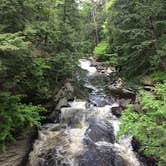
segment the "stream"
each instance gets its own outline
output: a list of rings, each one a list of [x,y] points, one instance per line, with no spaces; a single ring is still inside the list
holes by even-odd
[[[29,158],[28,166],[142,166],[143,164],[137,159],[136,155],[133,151],[131,143],[132,139],[131,137],[125,136],[118,139],[115,138],[119,129],[120,121],[117,117],[112,114],[111,108],[118,105],[116,101],[113,97],[106,95],[102,84],[103,80],[102,75],[98,73],[96,68],[91,66],[91,61],[86,59],[80,59],[80,66],[82,69],[87,71],[85,82],[85,87],[89,88],[91,91],[86,101],[76,99],[72,102],[69,102],[69,107],[61,108],[60,121],[59,123],[53,123],[45,124],[39,132],[39,136],[34,144],[33,151],[30,153]]]

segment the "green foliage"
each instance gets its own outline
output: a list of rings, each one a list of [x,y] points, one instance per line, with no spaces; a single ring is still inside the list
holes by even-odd
[[[154,72],[154,73],[150,75],[150,79],[151,78],[153,82],[158,83],[163,83],[166,79],[166,73],[165,72],[157,71],[158,72]]]
[[[23,129],[28,126],[35,126],[40,127],[40,121],[42,117],[41,117],[39,113],[44,111],[45,110],[43,107],[39,106],[34,106],[31,104],[26,105],[21,103],[21,96],[15,95],[16,96],[10,95],[12,94],[8,92],[4,92],[0,94],[0,104],[1,102],[0,109],[0,117],[1,121],[0,122],[0,147],[4,149],[5,147],[4,142],[11,141],[15,141],[14,136],[16,133],[17,132],[18,133]]]
[[[149,156],[150,156],[159,161],[159,165],[166,165],[166,147],[166,120],[166,112],[165,114],[166,107],[165,103],[166,103],[165,97],[166,91],[166,73],[165,75],[166,67],[166,37],[165,33],[166,25],[166,4],[164,0],[150,0],[146,1],[134,0],[108,0],[106,1],[86,1],[89,2],[90,9],[86,6],[83,7],[83,13],[85,10],[83,26],[85,27],[83,40],[92,43],[90,48],[94,47],[93,52],[95,57],[107,66],[111,65],[114,66],[119,65],[122,69],[120,75],[123,80],[127,80],[126,85],[128,88],[132,88],[138,91],[138,87],[140,87],[142,77],[149,76],[151,81],[156,84],[162,84],[155,90],[154,94],[143,92],[140,93],[140,100],[142,109],[139,113],[134,110],[134,105],[129,105],[129,108],[122,114],[122,121],[123,121],[119,135],[128,134],[133,136],[141,143],[140,151]],[[99,42],[93,42],[98,33]]]
[[[116,66],[118,63],[118,55],[116,54],[106,54],[102,57],[106,57],[105,58],[101,60],[104,60],[102,63],[107,66]]]
[[[84,43],[88,43],[87,47],[85,47],[85,51],[83,52],[88,53],[86,52],[93,54],[94,48],[100,41],[105,40],[105,39],[100,37],[101,31],[102,33],[102,29],[101,27],[105,20],[104,5],[105,1],[84,1],[82,5],[81,14],[82,21],[81,22],[81,33],[80,38],[81,36],[81,41]]]
[[[78,59],[82,54],[78,52],[81,50],[78,35],[80,31],[80,13],[78,9],[77,4],[74,0],[20,0],[1,0],[0,7],[0,88],[0,144],[3,148],[7,143],[15,138],[23,128],[34,126],[40,127],[41,116],[43,108],[54,107],[53,99],[56,92],[68,78],[73,78],[75,74]]]
[[[103,41],[99,43],[95,48],[94,53],[97,59],[98,58],[100,60],[108,60],[106,58],[107,56],[106,55],[108,48],[108,43],[105,41]]]
[[[106,2],[105,5],[105,9],[106,13],[108,13],[110,8],[111,8],[111,6],[117,1],[115,0],[110,0]]]
[[[0,34],[0,51],[4,52],[2,53],[9,52],[7,53],[12,52],[17,53],[17,51],[28,51],[27,46],[28,48],[28,42],[25,42],[23,41],[24,37],[23,37],[18,33],[13,33],[15,34],[9,33],[3,33],[5,34]]]
[[[140,146],[140,151],[144,153],[146,155],[150,156],[159,161],[159,165],[163,165],[166,164],[166,111],[166,82],[160,85],[159,85],[155,92],[155,95],[146,93],[144,92],[140,93],[140,103],[142,107],[142,108],[141,112],[134,112],[134,107],[133,105],[129,105],[128,109],[123,113],[121,119],[122,119],[122,123],[120,126],[120,130],[119,135],[128,134],[133,136],[140,142],[141,148]]]
[[[144,74],[150,73],[156,70],[160,70],[164,71],[166,68],[166,59],[165,48],[166,38],[165,34],[166,24],[165,15],[166,3],[162,0],[146,1],[132,0],[134,1],[124,0],[110,0],[105,3],[106,9],[105,8],[106,17],[104,30],[105,34],[104,35],[109,45],[109,49],[106,53],[112,54],[116,53],[118,56],[117,61],[118,59],[118,64],[122,66],[123,72],[123,76],[129,78],[133,78],[133,76],[146,75]]]
[[[109,65],[116,66],[118,61],[117,62],[118,56],[117,54],[109,54],[109,46],[107,41],[103,41],[101,42],[95,47],[94,52],[95,57],[100,61],[102,61],[104,65],[109,66]]]
[[[84,17],[88,16],[88,15],[90,11],[90,7],[91,9],[89,2],[88,4],[85,0],[85,2],[83,2],[81,13],[82,16]]]

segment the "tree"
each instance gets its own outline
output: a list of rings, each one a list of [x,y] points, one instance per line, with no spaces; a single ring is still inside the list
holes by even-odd
[[[113,3],[109,9],[107,20],[108,24],[107,24],[109,39],[110,49],[110,53],[117,53],[119,62],[123,69],[123,74],[129,78],[135,75],[145,74],[151,72],[155,69],[165,69],[165,58],[166,56],[163,51],[165,50],[165,43],[164,45],[166,39],[165,34],[165,13],[166,5],[163,0],[147,1],[140,1],[142,2],[136,0],[132,1],[126,0],[116,0],[118,1],[113,1]]]
[[[0,4],[0,70],[0,140],[0,147],[4,148],[7,142],[13,140],[18,133],[24,128],[35,126],[39,127],[42,117],[44,109],[51,109],[55,105],[54,100],[54,95],[68,78],[74,78],[74,74],[76,69],[77,61],[80,55],[78,52],[79,46],[79,39],[77,36],[80,30],[80,25],[78,4],[73,0],[24,0],[2,0]]]

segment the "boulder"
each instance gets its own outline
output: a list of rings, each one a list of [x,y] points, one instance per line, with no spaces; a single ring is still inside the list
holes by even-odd
[[[69,107],[71,105],[68,104],[68,100],[65,98],[61,98],[63,99],[60,99],[56,107],[56,110],[59,110],[63,107]]]
[[[122,109],[126,109],[128,105],[132,103],[132,100],[130,99],[119,99],[119,101],[118,101],[121,108],[122,106]]]
[[[32,129],[26,129],[26,131],[21,134],[15,139],[18,140],[14,143],[9,144],[7,147],[7,153],[4,153],[0,152],[0,166],[21,166],[26,165],[26,160],[27,162],[28,155],[32,148],[32,143],[35,138],[37,134],[37,130],[34,128],[30,128]]]
[[[62,107],[67,107],[71,106],[67,103],[74,100],[73,94],[74,92],[74,88],[70,82],[68,81],[66,81],[66,82],[62,88],[57,92],[59,93],[54,92],[57,94],[54,95],[53,106],[47,117],[47,119],[52,121],[53,120],[54,122],[55,118],[60,117],[58,116]]]
[[[83,154],[82,154],[78,157],[79,165],[80,166],[129,166],[129,162],[128,164],[118,153],[113,150],[112,146],[108,146],[105,142],[103,144],[100,142],[95,143],[95,144],[86,138],[87,150],[86,148]]]
[[[115,116],[120,117],[123,110],[120,106],[115,106],[117,107],[112,107],[111,112],[112,110],[112,112]]]
[[[59,93],[55,92],[53,93],[55,93],[54,97],[54,101],[55,103],[59,102],[59,100],[67,96],[70,96],[70,94],[73,94],[74,90],[74,88],[70,82],[66,82],[62,88],[57,92]]]
[[[130,90],[119,87],[113,86],[109,86],[108,88],[112,95],[113,96],[119,98],[130,99],[135,100],[135,96],[136,96],[134,92],[130,91]]]
[[[118,117],[120,117],[122,112],[123,111],[127,108],[128,104],[131,104],[132,102],[132,100],[130,99],[119,99],[118,101],[118,105],[113,107],[112,108],[111,110],[114,115]]]
[[[112,73],[113,72],[115,72],[115,68],[111,67],[108,67],[106,71],[106,72],[108,75]]]
[[[65,98],[61,98],[63,99],[60,99],[57,105],[53,111],[47,116],[47,120],[48,119],[53,121],[57,119],[57,117],[59,117],[60,112],[61,108],[65,107],[69,107],[71,105],[68,104],[68,100]]]

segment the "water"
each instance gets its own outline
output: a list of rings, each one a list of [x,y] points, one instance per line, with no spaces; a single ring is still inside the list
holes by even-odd
[[[102,78],[98,74],[96,68],[90,66],[91,64],[90,60],[82,59],[80,62],[80,67],[88,72],[85,86],[91,89],[92,91],[89,95],[88,101],[75,100],[75,101],[69,103],[70,107],[63,108],[61,109],[60,122],[59,124],[45,124],[39,132],[39,137],[34,144],[34,148],[29,157],[29,164],[27,165],[34,166],[139,166],[141,165],[137,159],[131,145],[132,138],[125,136],[116,141],[115,137],[119,129],[120,120],[112,114],[111,109],[113,106],[117,106],[119,104],[111,97],[106,95],[103,90],[101,86],[95,85],[90,81],[92,77],[96,77],[98,75],[98,78]]]

